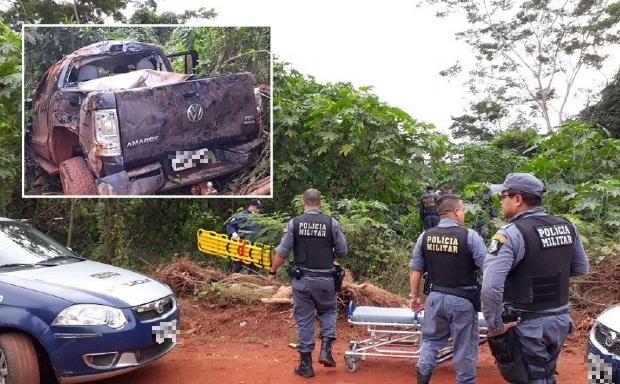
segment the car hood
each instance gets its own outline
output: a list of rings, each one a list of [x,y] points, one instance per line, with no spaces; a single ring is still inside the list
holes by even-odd
[[[597,321],[609,328],[616,331],[620,331],[620,304],[616,304],[603,312],[598,316]]]
[[[147,303],[172,294],[171,290],[165,285],[151,278],[129,270],[97,262],[87,260],[50,267],[41,267],[30,269],[14,271],[0,274],[0,280],[5,283],[10,284],[57,297],[76,303],[90,303],[108,305],[119,307],[130,307]]]

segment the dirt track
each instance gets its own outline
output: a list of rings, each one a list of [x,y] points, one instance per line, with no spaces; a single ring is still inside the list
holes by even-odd
[[[102,384],[286,384],[304,383],[335,384],[415,383],[415,360],[403,358],[372,357],[359,361],[357,371],[350,374],[344,367],[344,353],[349,347],[349,342],[369,338],[368,332],[365,327],[348,324],[345,305],[339,307],[337,330],[338,339],[334,345],[333,352],[338,367],[326,368],[317,363],[319,340],[313,356],[315,377],[308,379],[295,375],[292,370],[298,362],[298,352],[288,345],[296,341],[296,330],[290,304],[264,304],[228,297],[225,301],[198,299],[192,295],[179,295],[179,304],[181,311],[181,335],[175,348],[166,356],[144,367],[120,376],[95,382]],[[557,384],[586,383],[586,371],[584,359],[589,319],[572,316],[578,330],[569,336],[559,360]],[[486,344],[480,347],[477,384],[505,384],[495,365],[493,358]],[[431,384],[455,384],[455,374],[451,361],[438,366],[431,379]]]
[[[344,384],[409,383],[415,382],[414,361],[398,358],[369,358],[365,361],[360,361],[358,370],[354,373],[347,372],[343,366],[344,343],[339,343],[335,349],[338,364],[337,368],[324,368],[321,364],[314,363],[315,376],[311,379],[305,379],[293,374],[293,368],[297,363],[295,351],[282,344],[266,343],[262,344],[215,342],[204,342],[193,340],[178,347],[172,353],[150,366],[113,379],[100,381],[101,384],[131,384],[209,383],[226,384],[230,383],[263,384],[298,383]],[[572,353],[565,351],[561,356],[557,379],[557,384],[572,384],[585,382],[585,372],[582,352]],[[504,382],[494,366],[488,349],[484,346],[481,350],[478,367],[478,384],[498,384]],[[454,370],[450,362],[438,367],[431,380],[433,384],[442,383],[451,384],[455,382]]]

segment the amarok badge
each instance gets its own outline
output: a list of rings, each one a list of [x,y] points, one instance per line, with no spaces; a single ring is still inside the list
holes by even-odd
[[[488,252],[490,253],[494,253],[498,251],[502,244],[503,245],[506,241],[506,236],[498,232],[492,237],[490,245],[488,247]]]

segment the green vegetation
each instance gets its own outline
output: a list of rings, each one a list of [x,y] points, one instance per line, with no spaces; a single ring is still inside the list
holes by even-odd
[[[21,96],[21,69],[21,39],[19,35],[11,31],[9,27],[0,21],[0,151],[0,213],[6,212],[4,208],[10,201],[13,194],[19,194],[21,181],[21,117],[22,113]]]
[[[257,216],[262,225],[259,241],[277,245],[286,221],[301,210],[299,193],[312,186],[324,194],[324,211],[333,215],[342,223],[350,244],[350,257],[342,262],[358,281],[369,280],[394,293],[408,292],[408,266],[412,246],[422,230],[418,215],[418,199],[425,185],[449,183],[467,200],[467,225],[473,227],[485,220],[494,229],[503,223],[497,197],[491,199],[500,217],[492,220],[482,198],[486,184],[502,182],[507,173],[515,171],[532,172],[546,182],[548,194],[543,203],[550,212],[567,216],[578,225],[591,257],[597,259],[619,255],[620,244],[620,176],[617,171],[620,160],[620,139],[608,135],[600,127],[577,121],[566,121],[551,134],[541,134],[532,129],[513,128],[493,137],[477,131],[484,142],[454,142],[448,135],[435,131],[434,126],[417,120],[403,111],[380,101],[370,86],[357,88],[349,83],[322,84],[276,59],[273,65],[273,198],[264,200],[263,214]],[[0,21],[0,159],[0,208],[4,216],[25,219],[87,257],[140,269],[148,263],[165,262],[180,253],[188,253],[198,261],[224,268],[227,262],[199,253],[196,248],[196,229],[224,232],[224,223],[233,213],[247,205],[249,199],[21,199],[21,38]],[[25,43],[38,47],[30,50],[32,67],[25,68],[27,96],[31,93],[42,72],[61,55],[104,37],[123,36],[161,44],[171,50],[197,48],[201,61],[199,69],[203,74],[247,70],[257,73],[263,83],[268,83],[270,40],[262,28],[223,29],[209,28],[108,28],[94,26],[71,33],[58,28],[36,30]],[[606,117],[603,105],[591,110],[589,116]],[[139,20],[148,21],[156,15],[143,11]],[[610,112],[605,124],[615,123]],[[484,104],[502,115],[496,105]],[[58,46],[57,40],[71,43]],[[489,121],[500,115],[487,115]]]

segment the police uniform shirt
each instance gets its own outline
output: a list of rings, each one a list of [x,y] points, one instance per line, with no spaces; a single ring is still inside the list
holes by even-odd
[[[427,193],[423,195],[420,199],[420,215],[423,217],[427,215],[438,215],[437,204],[437,199],[441,196],[435,192]]]
[[[275,250],[277,255],[287,258],[294,247],[294,229],[293,218],[287,224],[280,243]],[[334,252],[337,257],[343,257],[347,255],[348,249],[346,239],[340,226],[336,219],[332,218],[332,231],[334,242]],[[304,211],[304,214],[323,214],[318,208],[311,208]]]
[[[505,279],[512,268],[516,266],[525,256],[525,244],[524,239],[514,222],[529,216],[542,216],[547,214],[543,207],[536,207],[520,213],[510,219],[509,223],[501,227],[492,238],[488,251],[489,253],[485,260],[483,270],[483,280],[481,296],[482,309],[484,317],[488,325],[489,334],[492,336],[503,332],[503,323],[501,315],[503,310],[503,296]],[[569,276],[579,276],[588,273],[589,264],[577,228],[575,227],[576,238],[573,244],[573,252]],[[549,308],[544,311],[554,312],[568,307],[568,304],[555,308]]]
[[[229,221],[226,226],[228,235],[232,235],[233,232],[237,232],[241,238],[244,238],[260,229],[259,225],[251,219],[252,212],[247,208],[232,217]]]
[[[487,253],[487,249],[483,240],[478,233],[471,229],[467,229],[467,243],[466,245],[472,253],[475,264],[481,269]],[[425,271],[425,263],[423,255],[422,243],[426,232],[423,232],[418,238],[415,244],[412,254],[412,259],[410,263],[410,270]],[[461,226],[459,222],[450,218],[441,219],[436,228],[447,228],[457,226]],[[453,244],[449,246],[456,246]]]

